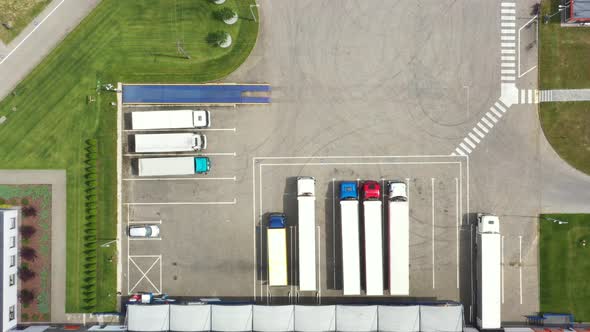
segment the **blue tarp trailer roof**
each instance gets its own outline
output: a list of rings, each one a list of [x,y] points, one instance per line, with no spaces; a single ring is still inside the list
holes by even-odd
[[[270,86],[266,84],[203,84],[199,85],[123,85],[123,103],[128,104],[262,104],[270,102],[269,91],[270,93]]]

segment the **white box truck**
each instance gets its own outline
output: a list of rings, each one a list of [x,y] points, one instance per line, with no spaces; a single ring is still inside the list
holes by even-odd
[[[134,135],[135,141],[135,152],[140,153],[171,152],[177,152],[200,151],[206,149],[207,145],[207,138],[205,135],[196,133],[165,133],[161,134],[138,134]]]
[[[405,182],[399,181],[392,181],[388,183],[388,214],[389,236],[389,287],[390,295],[395,296],[409,296],[409,203],[407,193],[407,186]]]
[[[138,176],[160,176],[183,175],[188,175],[206,173],[210,170],[210,161],[208,157],[198,156],[200,157],[173,157],[151,158],[138,158]]]
[[[478,214],[477,221],[476,249],[477,253],[477,285],[478,289],[477,296],[477,324],[480,329],[501,329],[501,239],[499,221],[499,217],[488,214]]]
[[[132,129],[137,130],[164,129],[198,128],[210,127],[210,112],[207,110],[168,110],[166,111],[151,111],[133,112],[131,113],[132,121]]]
[[[366,295],[370,296],[383,295],[383,257],[382,224],[382,202],[379,200],[365,200],[363,203],[364,225],[364,230],[365,236],[364,240],[365,250],[365,265]]]
[[[297,184],[298,214],[298,242],[299,276],[299,291],[317,291],[316,263],[316,246],[315,203],[315,179],[312,177],[297,177]]]
[[[360,260],[359,214],[359,206],[357,186],[357,182],[342,182],[340,185],[340,210],[341,232],[342,256],[342,271],[343,295],[361,295]]]
[[[286,236],[286,228],[285,226],[286,218],[284,214],[276,213],[272,213],[269,217],[269,222],[267,230],[267,245],[268,267],[268,280],[269,286],[284,286],[288,285],[287,249]]]

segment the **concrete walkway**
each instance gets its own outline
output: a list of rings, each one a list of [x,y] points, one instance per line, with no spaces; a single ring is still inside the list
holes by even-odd
[[[51,212],[51,309],[51,322],[56,323],[63,323],[67,322],[65,311],[66,289],[66,182],[66,170],[0,170],[0,183],[9,185],[32,184],[50,184],[52,193]]]
[[[539,93],[540,98],[539,99],[540,102],[557,102],[580,101],[590,101],[590,89],[571,89],[567,90],[540,90]]]
[[[101,0],[55,0],[41,13],[21,32],[19,36],[7,45],[0,45],[0,100],[10,93],[18,83],[24,79],[43,59],[47,55],[60,43],[70,31],[74,29],[85,16],[98,4]]]

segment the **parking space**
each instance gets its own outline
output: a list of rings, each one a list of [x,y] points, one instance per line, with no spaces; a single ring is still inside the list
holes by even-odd
[[[293,299],[307,294],[300,294],[297,289],[297,243],[293,239],[297,233],[297,205],[296,176],[313,176],[316,180],[317,261],[319,286],[318,298],[342,296],[342,263],[340,233],[340,221],[338,184],[342,181],[351,181],[377,180],[384,186],[386,180],[404,180],[408,185],[410,209],[410,298],[461,300],[459,285],[461,274],[469,281],[469,265],[460,265],[460,247],[468,253],[469,233],[464,231],[462,216],[467,199],[466,171],[467,160],[463,158],[426,157],[349,157],[335,158],[327,157],[254,159],[253,193],[255,197],[253,221],[258,232],[257,257],[258,262],[257,295],[264,299],[277,294],[291,294]],[[264,219],[270,212],[283,212],[287,216],[289,233],[290,285],[285,289],[269,288],[266,282],[267,272],[265,234],[266,223]],[[387,229],[387,213],[385,193],[383,190],[383,230]],[[384,250],[384,263],[389,255]],[[389,276],[386,270],[384,281]],[[387,240],[384,230],[383,239]]]

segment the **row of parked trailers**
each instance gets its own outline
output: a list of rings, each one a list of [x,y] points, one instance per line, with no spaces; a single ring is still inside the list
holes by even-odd
[[[131,129],[144,131],[157,130],[192,129],[205,128],[211,126],[210,112],[206,110],[168,110],[166,111],[143,111],[131,113]],[[181,132],[175,133],[160,133],[138,134],[134,135],[135,148],[133,152],[140,153],[185,152],[200,151],[207,148],[207,139],[205,135],[199,133]],[[210,161],[208,157],[200,156],[195,157],[189,156],[175,156],[171,157],[138,158],[138,176],[164,176],[187,175],[205,173],[210,170]]]
[[[361,295],[361,245],[364,245],[365,279],[365,294],[373,296],[384,295],[383,263],[384,249],[389,251],[387,266],[389,270],[388,286],[390,295],[403,296],[409,295],[409,206],[405,182],[388,182],[388,245],[383,244],[383,233],[382,204],[379,183],[371,181],[364,184],[362,216],[364,228],[364,240],[361,244],[360,230],[361,211],[360,211],[358,187],[356,182],[341,182],[340,187],[340,210],[343,274],[343,295]],[[317,291],[316,266],[315,190],[315,179],[311,177],[299,177],[297,181],[298,217],[298,231],[299,291]],[[286,217],[278,212],[269,215],[269,224],[267,229],[268,257],[268,281],[270,286],[288,286],[286,231]],[[367,188],[372,188],[369,194]]]

